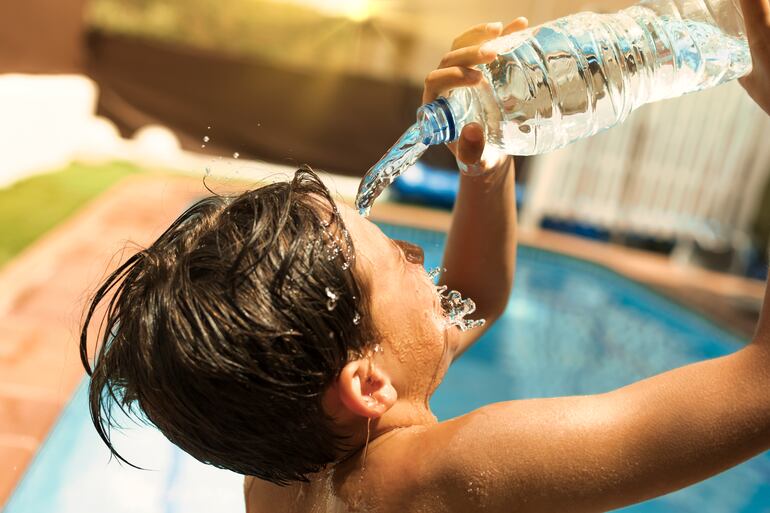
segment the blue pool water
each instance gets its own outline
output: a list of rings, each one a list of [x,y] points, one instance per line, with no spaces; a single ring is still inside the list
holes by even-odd
[[[451,369],[432,400],[433,411],[441,420],[454,417],[491,402],[523,398],[605,392],[642,378],[688,363],[725,354],[738,349],[743,341],[688,310],[601,267],[548,252],[522,247],[519,253],[515,288],[503,317]],[[7,505],[4,513],[175,513],[243,512],[240,476],[202,465],[172,446],[149,427],[133,426],[115,439],[118,447],[130,460],[153,471],[140,471],[112,462],[90,423],[85,398],[85,386],[80,387]],[[628,513],[770,513],[770,453],[766,453],[714,478],[675,493],[622,510]],[[426,267],[439,266],[445,234],[382,224],[387,235],[421,244],[426,252]]]

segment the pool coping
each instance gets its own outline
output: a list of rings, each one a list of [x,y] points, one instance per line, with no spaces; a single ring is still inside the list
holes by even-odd
[[[752,335],[764,295],[766,282],[680,264],[664,255],[541,229],[518,229],[518,244],[563,255],[600,266],[651,289],[655,292],[704,317],[721,328],[744,339]],[[451,224],[451,212],[395,203],[382,203],[372,209],[371,220],[404,225],[404,218],[409,220],[408,226],[446,232]]]

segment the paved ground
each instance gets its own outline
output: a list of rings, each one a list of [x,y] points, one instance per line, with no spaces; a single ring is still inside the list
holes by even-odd
[[[188,203],[204,193],[200,180],[181,179],[149,175],[130,178],[120,183],[34,244],[0,271],[0,463],[0,509],[83,375],[77,349],[78,326],[87,297],[105,274],[108,266],[115,267],[126,240],[148,245]]]
[[[149,244],[191,201],[205,193],[200,180],[141,174],[124,180],[30,247],[0,272],[0,443],[0,508],[5,503],[13,488],[83,375],[77,349],[78,325],[88,296],[110,268],[116,267],[127,240],[142,245]],[[736,308],[737,300],[756,305],[762,294],[763,284],[675,265],[661,256],[546,232],[521,232],[520,239],[523,243],[595,261],[652,286],[671,293],[677,298],[727,323],[737,332],[750,333],[756,315]],[[375,216],[383,220],[436,229],[446,229],[450,220],[447,213],[384,204],[377,207]]]

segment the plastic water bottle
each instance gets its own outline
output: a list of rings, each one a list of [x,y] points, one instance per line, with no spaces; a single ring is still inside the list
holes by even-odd
[[[360,212],[366,216],[375,198],[402,172],[413,164],[429,145],[450,142],[456,139],[465,123],[478,122],[483,126],[487,143],[511,155],[531,155],[544,153],[597,133],[623,121],[633,110],[646,103],[708,88],[750,73],[751,61],[741,13],[734,0],[658,0],[646,1],[613,14],[579,13],[487,42],[499,54],[491,63],[479,66],[486,80],[475,86],[455,89],[450,95],[423,106],[418,110],[416,122],[362,180],[356,202]]]

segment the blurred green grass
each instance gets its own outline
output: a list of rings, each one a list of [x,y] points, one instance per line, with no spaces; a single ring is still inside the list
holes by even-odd
[[[139,172],[139,168],[127,162],[114,162],[101,165],[91,165],[75,163],[62,170],[34,176],[16,183],[9,187],[0,189],[0,268],[27,246],[75,212],[119,180],[131,174]]]

